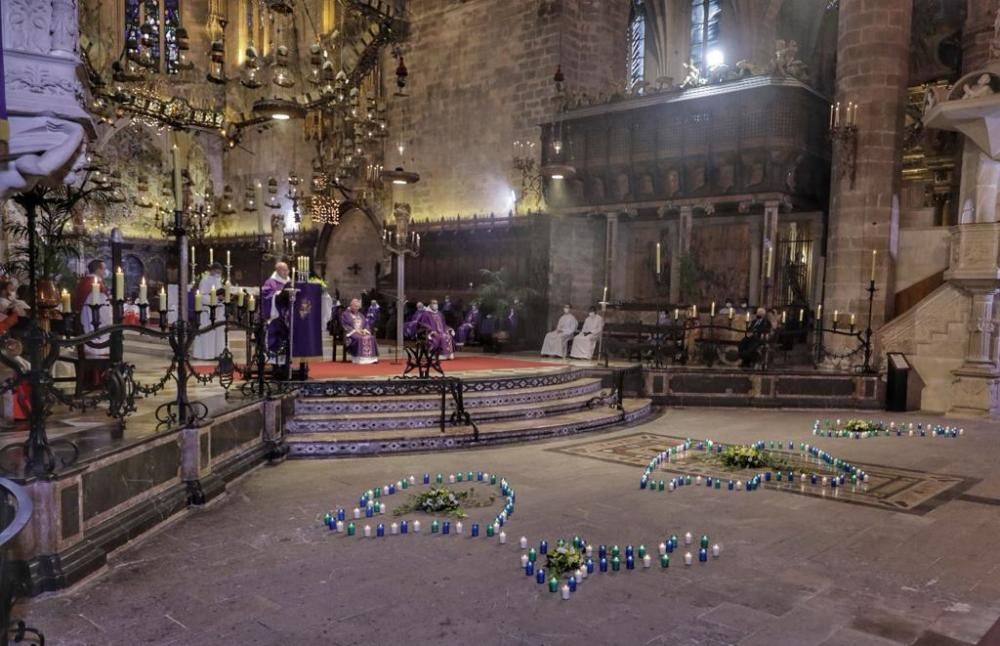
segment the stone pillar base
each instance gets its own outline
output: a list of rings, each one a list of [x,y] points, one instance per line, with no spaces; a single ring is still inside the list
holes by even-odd
[[[951,398],[951,403],[947,412],[950,416],[974,418],[1000,418],[1000,374],[993,372],[962,368],[951,372],[955,377]]]

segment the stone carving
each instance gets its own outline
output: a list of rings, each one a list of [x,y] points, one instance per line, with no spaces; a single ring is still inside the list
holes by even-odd
[[[669,169],[666,175],[666,193],[667,197],[673,197],[677,195],[681,192],[681,186],[679,173],[677,169]]]
[[[81,85],[77,80],[58,75],[47,67],[40,65],[25,65],[19,67],[11,66],[5,83],[9,92],[18,90],[35,94],[68,94],[78,101],[82,101],[83,91]]]
[[[10,154],[16,159],[0,171],[0,196],[11,190],[24,190],[30,188],[33,183],[43,178],[56,178],[68,182],[74,182],[73,163],[80,155],[85,132],[81,125],[71,121],[41,117],[19,117],[10,119]]]
[[[803,61],[798,58],[798,52],[799,46],[795,40],[789,40],[786,46],[786,41],[782,40],[777,40],[775,44],[775,57],[771,63],[771,72],[776,76],[780,76],[791,77],[804,82],[809,80],[808,66]]]
[[[4,40],[11,48],[24,51],[42,53],[48,53],[50,40],[49,33],[49,24],[51,12],[51,5],[49,0],[4,0],[3,4],[10,7],[5,13],[5,23],[9,23],[9,28],[4,29]]]
[[[994,92],[991,86],[991,76],[987,73],[983,73],[978,78],[975,85],[966,83],[963,89],[963,93],[962,100],[980,98],[986,96],[992,95]]]
[[[1000,58],[1000,8],[998,8],[996,14],[994,22],[994,34],[989,46],[989,55],[990,59],[995,59]]]
[[[52,0],[51,45],[50,53],[59,56],[75,58],[78,44],[78,29],[76,0]]]

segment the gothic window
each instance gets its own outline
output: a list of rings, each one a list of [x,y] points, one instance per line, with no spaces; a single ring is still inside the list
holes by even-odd
[[[155,72],[163,71],[169,74],[179,73],[180,53],[177,40],[177,30],[180,25],[180,0],[125,0],[125,34],[128,56],[149,70]]]
[[[704,72],[709,68],[722,63],[721,54],[719,47],[721,7],[721,0],[692,0],[691,25],[691,57],[693,64]]]
[[[645,69],[645,13],[643,0],[632,0],[632,5],[628,31],[628,79],[629,87],[634,88],[644,80]]]

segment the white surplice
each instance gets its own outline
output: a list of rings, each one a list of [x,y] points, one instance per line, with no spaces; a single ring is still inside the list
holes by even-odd
[[[576,331],[578,326],[578,321],[572,313],[566,313],[560,317],[555,330],[546,334],[541,351],[542,355],[558,356],[564,358],[566,357],[568,345]]]
[[[604,325],[603,318],[599,315],[590,313],[584,321],[581,333],[574,338],[570,355],[571,358],[585,359],[592,359]]]

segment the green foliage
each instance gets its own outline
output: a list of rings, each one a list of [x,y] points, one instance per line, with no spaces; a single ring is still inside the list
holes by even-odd
[[[883,430],[886,426],[881,423],[858,419],[851,419],[846,422],[843,429],[852,432],[869,432]]]
[[[584,553],[571,544],[565,544],[550,551],[546,556],[546,571],[553,576],[559,577],[568,572],[572,572],[584,566]]]
[[[539,297],[539,291],[529,287],[512,285],[509,280],[508,273],[504,267],[496,271],[485,269],[480,270],[482,281],[478,289],[477,297],[483,314],[492,314],[496,316],[503,316],[507,313],[515,301],[524,304]]]
[[[788,464],[786,460],[777,454],[765,451],[749,446],[729,446],[717,457],[723,466],[733,469],[749,469],[772,468],[783,470]]]
[[[12,199],[26,212],[32,208],[35,213],[36,274],[38,278],[51,278],[57,280],[62,286],[72,282],[72,260],[78,260],[81,246],[88,242],[88,236],[74,222],[76,215],[85,204],[106,201],[105,189],[89,187],[85,181],[82,188],[67,186],[55,187],[40,185],[26,192],[14,195]],[[13,272],[29,274],[29,233],[26,218],[7,221],[4,226],[6,233],[18,242],[13,245],[10,258]]]
[[[445,487],[433,487],[427,491],[411,495],[407,502],[396,508],[393,513],[396,517],[417,511],[433,514],[442,514],[456,518],[466,518],[467,514],[462,507],[480,507],[487,506],[493,503],[494,499],[492,495],[485,499],[476,495],[474,487],[464,491],[453,491]]]

